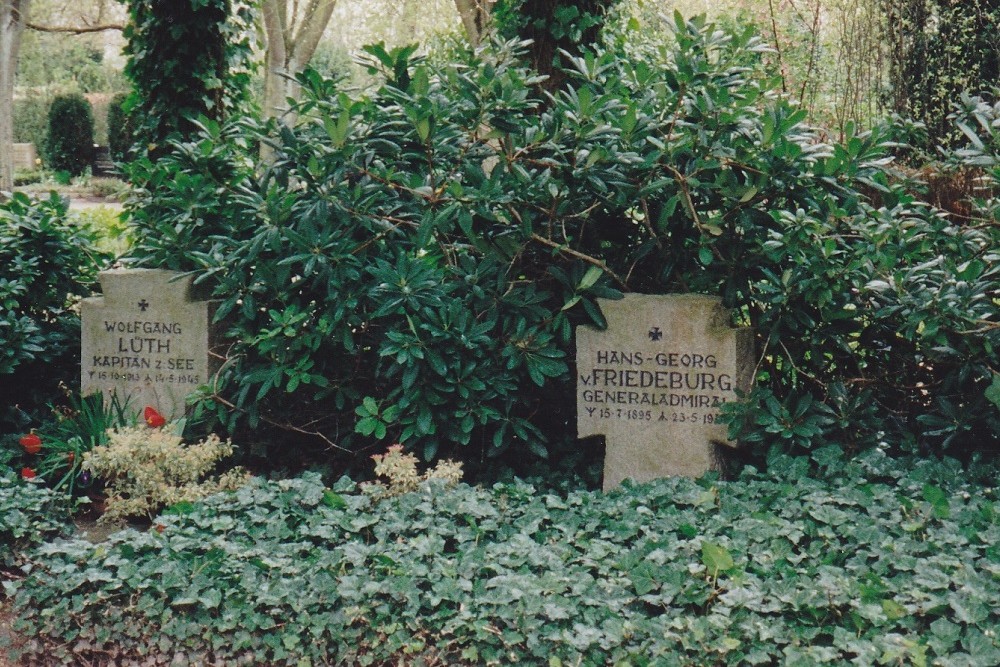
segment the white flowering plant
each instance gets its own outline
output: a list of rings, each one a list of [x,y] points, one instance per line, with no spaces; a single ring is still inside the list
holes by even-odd
[[[107,443],[84,453],[83,469],[105,480],[106,509],[100,520],[106,522],[120,521],[128,517],[152,517],[166,507],[182,502],[190,502],[218,492],[237,489],[249,480],[249,473],[238,466],[215,476],[211,474],[221,460],[232,455],[234,450],[232,443],[213,434],[194,444],[184,444],[182,436],[183,422],[148,418],[151,410],[147,409],[146,424],[109,430]]]
[[[440,461],[433,467],[420,474],[417,467],[417,458],[411,453],[404,452],[401,444],[395,444],[388,447],[387,453],[371,456],[375,463],[375,474],[384,479],[365,485],[365,490],[377,497],[391,497],[418,490],[422,482],[437,480],[443,482],[448,486],[453,486],[459,483],[462,477],[462,464],[449,459]]]

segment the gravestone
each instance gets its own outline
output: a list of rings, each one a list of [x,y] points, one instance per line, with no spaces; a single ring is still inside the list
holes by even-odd
[[[184,416],[186,397],[200,385],[208,383],[217,366],[210,354],[214,341],[212,322],[216,302],[197,299],[193,293],[192,277],[165,270],[153,269],[116,269],[102,272],[99,277],[104,295],[84,299],[82,303],[82,392],[87,394],[103,391],[109,399],[115,393],[120,400],[127,397],[130,412],[141,412],[145,406],[152,406],[169,420]]]
[[[12,164],[14,169],[29,170],[34,170],[38,168],[36,161],[38,156],[35,147],[33,143],[14,143],[12,146]]]
[[[727,437],[727,427],[717,422],[721,404],[737,399],[736,389],[749,390],[753,373],[753,339],[751,330],[730,328],[729,314],[718,298],[699,295],[660,295],[626,294],[622,300],[597,300],[609,324],[604,332],[588,326],[577,327],[577,426],[579,438],[603,434],[607,438],[603,490],[611,490],[627,477],[641,482],[668,476],[699,476],[719,466],[719,446],[735,446]]]

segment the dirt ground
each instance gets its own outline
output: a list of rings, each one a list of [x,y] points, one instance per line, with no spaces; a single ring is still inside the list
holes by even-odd
[[[15,639],[10,630],[11,612],[9,608],[9,604],[5,601],[0,601],[0,667],[15,667],[16,663],[10,661],[7,657],[8,648],[16,644]]]

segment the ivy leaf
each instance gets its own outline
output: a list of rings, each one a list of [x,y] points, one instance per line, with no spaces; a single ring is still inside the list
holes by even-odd
[[[935,518],[944,519],[950,517],[950,507],[947,495],[943,490],[938,487],[929,484],[925,484],[923,488],[923,497],[932,507],[932,512]]]
[[[339,494],[336,493],[328,489],[323,492],[323,503],[328,507],[335,509],[346,509],[348,505],[344,498]]]
[[[994,373],[992,379],[991,385],[986,389],[985,394],[986,399],[993,403],[996,408],[1000,411],[1000,373]]]
[[[655,566],[647,562],[643,562],[638,565],[629,575],[630,580],[637,595],[641,596],[646,595],[656,590],[660,587],[660,583],[655,579],[656,570]]]
[[[719,572],[731,569],[735,564],[733,558],[726,548],[713,542],[702,541],[702,562],[709,571],[712,577],[717,577]]]
[[[198,601],[207,609],[213,609],[218,607],[222,599],[222,595],[221,590],[214,588],[205,591],[198,597]]]
[[[897,620],[906,617],[908,613],[905,607],[893,600],[884,599],[881,604],[883,610],[889,620]]]

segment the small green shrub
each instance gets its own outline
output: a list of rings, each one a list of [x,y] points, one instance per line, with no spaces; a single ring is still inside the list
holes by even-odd
[[[45,175],[43,171],[36,169],[24,170],[26,169],[19,169],[14,172],[14,186],[19,187],[41,183],[44,179]]]
[[[149,532],[123,531],[99,546],[80,541],[47,544],[33,556],[31,573],[14,587],[16,629],[29,637],[25,659],[77,665],[97,658],[122,664],[235,663],[279,665],[444,664],[578,665],[927,664],[993,665],[1000,661],[1000,580],[997,575],[999,516],[995,468],[964,469],[954,461],[893,461],[875,449],[849,462],[837,448],[824,448],[808,458],[775,457],[767,474],[749,468],[735,481],[674,479],[626,487],[614,493],[540,491],[521,482],[484,488],[424,484],[417,492],[377,500],[345,481],[328,490],[316,476],[271,483],[258,479],[234,493],[216,496],[158,517]]]
[[[78,224],[91,231],[96,237],[97,247],[104,252],[116,256],[121,256],[128,250],[131,244],[129,229],[123,218],[121,209],[111,206],[94,206],[74,211],[70,215]]]
[[[48,124],[48,132],[45,149],[49,166],[56,171],[66,171],[73,175],[81,175],[90,164],[93,156],[94,136],[93,114],[89,103],[81,94],[56,96],[49,107]]]
[[[21,193],[15,193],[10,200],[0,203],[0,411],[0,424],[16,431],[25,427],[24,413],[40,415],[48,404],[58,404],[64,396],[61,387],[79,387],[80,324],[76,304],[80,297],[89,296],[107,256],[97,249],[94,233],[69,221],[67,202],[54,193],[44,200],[34,200]]]
[[[127,184],[116,178],[92,178],[89,184],[90,191],[95,197],[115,199],[123,196],[127,191]]]

